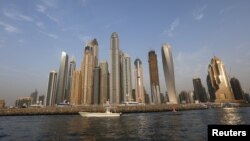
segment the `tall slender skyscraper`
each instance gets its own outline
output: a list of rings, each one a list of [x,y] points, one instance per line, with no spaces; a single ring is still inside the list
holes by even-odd
[[[93,95],[93,78],[94,60],[93,48],[89,46],[86,46],[85,49],[84,54],[84,58],[81,64],[82,82],[82,91],[81,100],[81,104],[88,105],[92,104],[93,103],[92,99]]]
[[[175,84],[174,68],[173,61],[171,47],[169,44],[163,44],[161,52],[162,52],[162,59],[164,72],[166,84],[167,89],[169,98],[169,102],[175,104],[179,103],[177,101],[177,100]]]
[[[53,106],[55,103],[56,90],[57,82],[57,72],[53,70],[53,71],[50,72],[49,77],[48,86],[46,100],[46,106]]]
[[[108,99],[109,95],[108,97],[109,93],[109,76],[108,65],[107,61],[102,61],[104,62],[100,62],[100,66],[101,70],[100,77],[101,81],[100,79],[100,104],[105,104]]]
[[[64,101],[67,98],[65,97],[66,91],[67,76],[68,68],[68,55],[63,50],[61,57],[60,66],[59,70],[58,79],[56,95],[56,99],[55,103],[58,104]]]
[[[142,64],[141,60],[137,58],[134,63],[134,69],[135,85],[135,97],[137,98],[135,98],[137,102],[144,103],[145,103],[144,92],[143,74]]]
[[[121,73],[122,72],[121,76],[122,78],[121,77],[122,83],[122,101],[131,101],[132,97],[132,90],[131,69],[131,64],[130,57],[126,54],[125,53],[123,57],[122,55],[121,62],[122,66],[121,70],[122,69]]]
[[[115,32],[113,32],[111,36],[110,42],[111,56],[111,68],[110,85],[110,103],[115,104],[119,104],[120,102],[121,87],[120,84],[120,66],[119,49],[119,43],[118,34]]]
[[[154,50],[150,50],[152,51],[149,51],[148,56],[149,68],[150,78],[151,90],[152,102],[155,103],[159,103],[157,104],[161,103],[160,96],[160,89],[159,82],[158,67],[157,56]]]
[[[96,105],[100,104],[100,74],[101,70],[99,66],[96,66],[94,69],[94,77],[93,81],[94,79],[93,88],[93,99],[92,97],[93,101],[93,104]]]
[[[234,77],[232,78],[231,78],[230,82],[232,89],[232,90],[234,94],[235,99],[238,100],[243,100],[244,93],[242,89],[241,85],[238,79]]]
[[[81,103],[82,86],[82,78],[81,71],[75,70],[73,73],[71,84],[71,89],[69,90],[71,90],[70,94],[71,92],[70,97],[70,104],[73,105],[80,105]]]
[[[224,102],[233,101],[234,99],[234,97],[231,91],[230,83],[229,83],[227,74],[226,73],[224,66],[224,64],[219,58],[214,56],[211,60],[211,62],[208,67],[208,73],[210,77],[212,85],[212,86],[215,90],[215,93],[216,97],[215,102]]]
[[[65,97],[68,102],[70,99],[71,85],[73,73],[76,68],[76,63],[74,57],[72,57],[70,61],[69,68],[68,77],[67,82],[66,97]]]
[[[206,78],[208,90],[210,97],[210,101],[213,102],[214,102],[216,98],[215,94],[215,90],[212,85],[211,79],[209,75],[207,75],[207,80]]]

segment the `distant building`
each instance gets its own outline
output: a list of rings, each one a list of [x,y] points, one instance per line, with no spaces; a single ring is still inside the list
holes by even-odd
[[[31,105],[32,98],[30,97],[19,97],[16,101],[16,107],[21,108],[26,108]]]
[[[97,65],[94,69],[94,77],[93,90],[94,88],[93,93],[93,104],[96,105],[100,104],[100,76],[101,68],[98,66]]]
[[[48,86],[46,98],[46,106],[54,106],[56,99],[56,95],[57,79],[57,72],[53,70],[53,71],[50,72],[49,77]]]
[[[250,95],[248,93],[244,93],[244,100],[248,103],[250,103]]]
[[[194,100],[196,100],[200,102],[207,102],[208,100],[206,92],[204,87],[203,86],[200,78],[195,78],[193,79],[194,93]]]
[[[162,47],[162,51],[161,49],[162,55],[162,60],[164,72],[165,77],[166,85],[168,92],[169,99],[169,103],[176,104],[178,103],[176,93],[175,83],[174,68],[172,53],[171,46],[168,44],[163,44]]]
[[[142,64],[141,60],[137,58],[134,63],[134,70],[135,86],[135,96],[136,96],[135,98],[136,102],[143,103],[145,103],[144,92],[143,74]]]
[[[162,93],[160,93],[160,101],[161,103],[160,104],[164,102],[165,99],[165,95]]]
[[[101,105],[106,103],[107,100],[109,100],[109,76],[108,65],[107,61],[103,61],[101,62],[100,63],[100,70],[101,68],[100,77],[100,103]]]
[[[81,71],[76,70],[73,72],[71,84],[70,101],[70,105],[80,105],[81,103],[82,86],[82,75]]]
[[[132,101],[135,101],[136,97],[136,94],[135,89],[132,89]]]
[[[154,103],[159,104],[160,104],[162,99],[161,98],[160,91],[159,78],[158,69],[158,65],[157,56],[154,50],[150,50],[152,51],[149,51],[148,56],[149,70],[150,78],[151,94],[152,98],[151,98]]]
[[[212,102],[215,102],[216,97],[215,94],[215,89],[214,89],[209,75],[207,75],[207,80],[206,78],[208,90],[210,98],[211,103]]]
[[[73,56],[70,61],[68,74],[67,79],[67,83],[66,94],[65,99],[68,101],[70,101],[71,87],[72,80],[73,74],[74,70],[75,72],[76,66],[76,62]]]
[[[33,91],[30,96],[31,98],[31,104],[36,104],[37,103],[38,95],[38,91],[36,89],[34,93]]]
[[[68,55],[63,51],[61,56],[60,65],[58,76],[57,87],[56,91],[55,104],[59,104],[65,100],[66,98],[66,86],[67,82],[68,66]]]
[[[5,101],[1,99],[0,100],[0,109],[5,107]]]
[[[165,98],[164,103],[169,103],[169,98],[167,90],[165,93]]]
[[[215,102],[219,102],[217,103],[224,102],[230,102],[235,100],[233,93],[232,93],[230,84],[228,80],[228,76],[225,69],[224,64],[218,57],[214,56],[211,60],[211,62],[208,67],[208,74],[209,74],[212,85],[212,86],[215,90],[215,98],[216,96]]]
[[[181,93],[179,95],[179,99],[181,104],[186,104],[191,103],[191,101],[189,95],[186,91],[181,91]]]
[[[44,105],[45,101],[44,103],[45,97],[46,96],[42,95],[41,96],[40,95],[38,99],[39,103],[39,104]]]
[[[243,100],[244,94],[240,83],[238,79],[233,77],[234,78],[231,78],[230,82],[232,89],[232,90],[234,94],[235,99],[238,100]]]
[[[131,62],[130,58],[127,54],[123,54],[121,57],[121,91],[122,89],[121,96],[121,101],[123,102],[132,101],[132,84],[131,67]]]
[[[146,90],[144,93],[145,102],[146,104],[150,104],[150,101],[149,94],[146,93]]]
[[[190,103],[194,103],[195,102],[194,99],[194,92],[193,91],[189,91],[188,94],[190,101]]]

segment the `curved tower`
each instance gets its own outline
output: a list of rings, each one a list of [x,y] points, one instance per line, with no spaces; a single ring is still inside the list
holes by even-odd
[[[111,63],[111,67],[110,84],[110,103],[115,104],[119,104],[120,102],[120,92],[121,94],[120,85],[120,65],[119,48],[119,41],[118,34],[115,32],[113,32],[111,36],[110,43],[110,47]]]
[[[135,66],[134,72],[135,76],[134,74],[135,80],[135,94],[136,98],[135,99],[136,101],[141,103],[145,103],[144,95],[144,91],[143,76],[142,64],[141,60],[137,58],[134,63],[134,68]]]
[[[169,98],[169,102],[172,104],[176,104],[178,103],[177,100],[176,94],[175,81],[174,70],[172,54],[171,47],[169,44],[163,44],[161,52],[162,52],[162,59],[164,72],[166,84],[167,89]]]

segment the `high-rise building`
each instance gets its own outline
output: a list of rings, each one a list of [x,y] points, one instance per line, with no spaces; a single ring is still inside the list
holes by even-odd
[[[151,94],[153,103],[159,104],[161,103],[160,94],[159,77],[158,71],[158,67],[157,56],[154,50],[150,50],[152,51],[149,51],[148,55],[149,69],[150,78]]]
[[[200,102],[207,102],[208,100],[206,92],[204,87],[203,86],[200,78],[195,78],[193,79],[194,93],[194,100],[196,100]]]
[[[214,56],[211,60],[211,62],[208,67],[208,74],[209,74],[212,85],[212,86],[215,90],[215,98],[216,96],[215,102],[225,102],[234,101],[234,96],[231,90],[230,83],[229,83],[227,74],[225,69],[224,64],[218,57]]]
[[[31,104],[36,104],[37,102],[38,95],[38,91],[36,89],[35,91],[31,93],[30,98],[31,96]]]
[[[88,42],[87,46],[92,47],[93,51],[94,60],[93,63],[94,61],[94,66],[98,66],[98,58],[99,50],[98,43],[96,39],[91,40],[93,41]]]
[[[92,104],[93,90],[93,78],[94,60],[93,48],[89,46],[86,46],[85,49],[84,54],[84,58],[81,64],[82,83],[82,91],[81,100],[81,104],[88,105]]]
[[[68,54],[67,56],[66,52],[62,52],[60,63],[59,73],[58,76],[58,80],[56,94],[56,99],[55,103],[58,104],[62,102],[66,99],[66,86],[67,80],[68,64]]]
[[[122,96],[121,101],[125,102],[126,101],[131,101],[132,99],[132,90],[131,69],[131,62],[130,57],[126,54],[124,54],[121,59],[121,72],[122,72],[121,76],[122,84],[121,82],[122,88]]]
[[[5,107],[5,100],[1,99],[0,100],[0,109]]]
[[[135,99],[136,101],[141,103],[145,103],[144,92],[143,74],[142,63],[140,59],[138,58],[137,58],[134,63],[134,69],[135,85],[135,94],[136,98]]]
[[[110,103],[115,104],[119,104],[120,102],[121,89],[120,82],[120,65],[119,48],[119,41],[118,34],[115,32],[113,32],[111,36],[110,42],[110,46],[111,54],[110,52],[111,58],[111,67],[110,84]]]
[[[49,77],[48,87],[47,91],[46,102],[46,106],[53,106],[55,104],[56,96],[57,79],[57,72],[53,70],[53,71],[50,72]]]
[[[244,93],[242,89],[241,85],[238,79],[233,77],[234,78],[231,78],[230,82],[232,89],[232,90],[234,94],[235,99],[238,100],[243,100]]]
[[[80,105],[81,103],[82,86],[82,78],[81,71],[75,70],[73,73],[72,77],[71,88],[70,103],[72,105]]]
[[[109,76],[108,65],[107,61],[102,61],[104,62],[100,62],[100,70],[101,68],[100,77],[100,103],[101,105],[106,103],[107,100],[109,100]]]
[[[76,63],[74,58],[73,56],[70,60],[69,69],[67,82],[67,86],[65,99],[68,101],[70,100],[71,85],[73,73],[76,68]]]
[[[92,101],[93,99],[93,104],[96,105],[100,104],[100,74],[101,70],[99,66],[96,66],[94,69],[94,76],[93,91],[93,97]]]
[[[169,103],[176,104],[178,103],[177,100],[175,84],[174,68],[173,61],[171,47],[169,44],[163,44],[161,52],[162,52],[162,59],[164,72],[166,84],[167,89],[169,98]]]
[[[209,75],[207,75],[207,80],[206,78],[208,90],[210,98],[210,101],[213,102],[214,102],[216,98],[215,95],[215,89],[213,88],[211,80]]]

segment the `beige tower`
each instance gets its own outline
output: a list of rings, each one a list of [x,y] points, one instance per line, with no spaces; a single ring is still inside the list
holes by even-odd
[[[145,103],[144,92],[143,76],[143,73],[142,64],[141,60],[137,58],[134,63],[134,69],[135,85],[135,97],[136,101],[141,103]]]
[[[72,105],[80,105],[81,101],[81,94],[82,90],[81,85],[82,87],[81,79],[82,81],[81,71],[75,70],[73,73],[71,84],[71,88],[70,103]]]
[[[82,84],[81,104],[85,105],[89,105],[92,104],[93,88],[93,77],[94,59],[94,55],[93,48],[89,46],[86,46],[85,49],[84,54],[84,58],[81,64]]]
[[[208,73],[211,80],[212,86],[214,88],[215,92],[215,98],[216,96],[215,102],[227,102],[234,101],[234,96],[231,90],[231,88],[226,71],[224,65],[224,64],[218,57],[214,56],[211,60],[211,62],[208,67]]]

